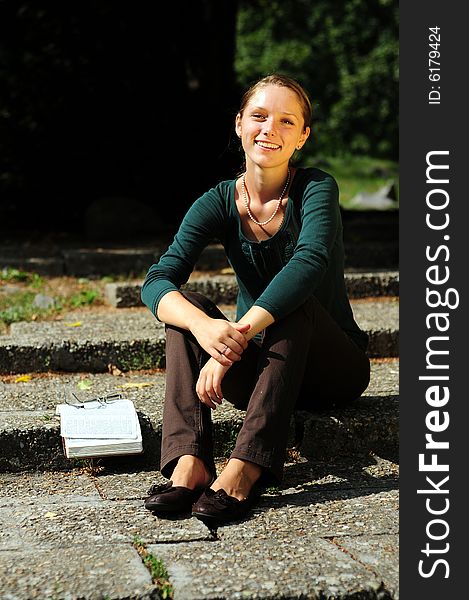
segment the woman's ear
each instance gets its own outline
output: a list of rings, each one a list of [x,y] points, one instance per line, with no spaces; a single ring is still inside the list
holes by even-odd
[[[300,136],[297,146],[296,145],[297,150],[300,150],[305,143],[309,136],[311,131],[310,127],[306,127],[303,132]]]
[[[241,116],[239,112],[236,116],[235,123],[235,131],[239,138],[241,138],[242,131],[241,128]]]

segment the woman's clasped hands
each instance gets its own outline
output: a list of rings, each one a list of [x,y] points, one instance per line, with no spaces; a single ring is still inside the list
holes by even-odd
[[[221,387],[221,383],[225,374],[234,362],[241,360],[242,353],[248,345],[248,341],[244,334],[249,330],[250,324],[233,323],[223,319],[208,319],[202,323],[193,324],[191,331],[199,343],[210,356],[208,361],[201,370],[196,386],[196,392],[200,400],[214,410],[217,404],[221,404],[223,396]]]

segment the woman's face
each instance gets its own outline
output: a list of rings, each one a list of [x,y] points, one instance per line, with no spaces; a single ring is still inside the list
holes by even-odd
[[[301,148],[310,134],[310,127],[304,128],[304,120],[301,105],[295,92],[288,88],[275,85],[269,85],[259,89],[250,99],[242,114],[238,114],[236,118],[236,131],[241,140],[246,156],[246,160],[263,167],[276,167],[288,162],[295,150]]]

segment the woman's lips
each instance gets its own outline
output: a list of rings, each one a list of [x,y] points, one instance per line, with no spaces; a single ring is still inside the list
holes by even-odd
[[[280,145],[262,140],[255,140],[255,144],[259,146],[264,149],[271,150],[276,150],[280,149]]]

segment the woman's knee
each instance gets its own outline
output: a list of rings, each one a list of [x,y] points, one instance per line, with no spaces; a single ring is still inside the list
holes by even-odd
[[[296,405],[296,409],[314,412],[346,407],[358,400],[368,387],[370,379],[369,359],[365,359],[362,363],[357,365],[356,369],[348,373],[342,373],[333,381],[328,381],[316,382],[308,380],[308,374],[306,376],[299,394]]]
[[[185,290],[180,292],[189,302],[213,318],[225,318],[224,316],[214,302],[201,293],[187,290]]]
[[[181,295],[187,300],[191,303],[199,307],[205,306],[212,302],[202,294],[194,291],[184,290],[185,291],[180,291]]]
[[[312,329],[312,323],[311,312],[305,303],[284,317],[273,323],[265,330],[264,342],[276,341],[279,339],[287,339],[294,342],[309,339]]]

